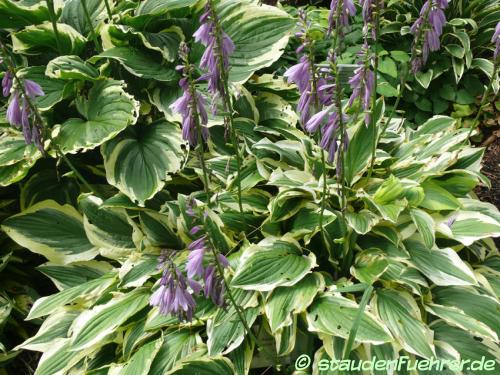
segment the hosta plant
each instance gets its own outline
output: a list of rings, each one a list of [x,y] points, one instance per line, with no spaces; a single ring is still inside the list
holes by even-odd
[[[195,1],[113,1],[18,2],[0,0],[0,18],[5,110],[1,111],[0,185],[13,195],[0,225],[10,252],[47,260],[31,272],[48,277],[58,291],[35,300],[25,320],[40,326],[36,334],[0,347],[0,366],[14,368],[16,354],[23,350],[41,353],[35,374],[227,374],[294,373],[301,355],[311,357],[309,373],[318,374],[323,359],[422,359],[498,361],[500,256],[492,238],[500,236],[500,211],[475,197],[474,187],[490,183],[479,171],[484,150],[470,145],[471,131],[451,116],[434,115],[415,129],[393,102],[389,110],[376,89],[384,85],[387,65],[382,49],[387,11],[380,1],[334,1],[319,19],[302,9],[292,16],[282,9],[247,0]],[[358,11],[363,49],[355,55],[356,67],[343,61]],[[405,64],[422,56],[418,48],[391,53]],[[285,65],[282,55],[293,34],[296,59]],[[480,81],[492,95],[497,81]],[[415,29],[414,44],[426,42]]]

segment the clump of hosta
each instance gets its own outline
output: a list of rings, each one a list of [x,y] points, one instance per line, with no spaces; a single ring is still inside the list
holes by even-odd
[[[203,292],[205,297],[211,299],[214,304],[220,307],[224,306],[225,302],[224,297],[225,285],[223,276],[219,272],[230,265],[225,256],[212,250],[208,234],[204,233],[203,226],[204,214],[200,214],[200,210],[194,201],[190,201],[187,213],[193,220],[193,224],[188,233],[194,238],[187,248],[188,254],[185,266],[185,273],[183,273],[175,262],[175,258],[179,251],[173,250],[164,250],[159,258],[159,268],[163,270],[159,288],[151,295],[150,304],[158,307],[160,313],[166,315],[171,314],[177,316],[181,320],[191,321],[196,307],[194,296]]]

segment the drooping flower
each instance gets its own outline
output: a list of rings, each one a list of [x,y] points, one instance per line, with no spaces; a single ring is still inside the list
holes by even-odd
[[[360,4],[362,7],[362,15],[364,23],[365,35],[368,31],[368,28],[371,27],[371,31],[373,39],[376,39],[376,31],[374,25],[373,26],[374,18],[373,14],[377,7],[379,12],[384,7],[384,0],[360,0]]]
[[[349,17],[352,17],[356,15],[356,8],[354,4],[353,0],[341,0],[342,8],[340,11],[339,23],[341,28],[349,25]],[[328,33],[329,35],[335,26],[336,28],[335,21],[339,4],[339,0],[332,0],[330,5],[330,9],[328,19]]]
[[[496,26],[495,31],[494,33],[491,41],[495,44],[494,59],[495,61],[500,55],[500,22],[498,22]]]
[[[203,236],[198,239],[192,242],[188,247],[190,252],[186,266],[186,271],[189,278],[193,278],[195,276],[202,276],[204,271],[203,264],[203,260],[206,250],[207,250],[205,241],[207,236]]]
[[[150,298],[150,305],[158,307],[161,314],[172,314],[177,316],[181,320],[191,321],[192,319],[196,304],[188,288],[188,286],[196,293],[200,291],[201,287],[195,283],[186,279],[180,270],[176,267],[174,263],[170,258],[172,252],[167,252],[160,257],[160,267],[165,267],[160,282],[160,286]]]
[[[28,79],[24,79],[24,85],[25,91],[28,96],[33,99],[37,96],[41,96],[45,95],[40,85],[33,81]]]
[[[349,107],[353,105],[356,99],[359,99],[361,107],[365,112],[365,123],[367,126],[371,119],[368,113],[370,106],[370,101],[374,88],[374,82],[375,78],[374,73],[370,68],[369,63],[369,48],[366,41],[360,54],[365,57],[365,61],[359,61],[358,63],[359,67],[355,70],[354,75],[350,78],[349,83],[353,91],[348,102]]]
[[[205,271],[204,280],[204,295],[209,298],[218,306],[224,306],[224,298],[225,286],[224,281],[221,276],[217,272],[215,265],[209,265]]]
[[[299,63],[292,66],[286,71],[283,76],[287,78],[288,83],[295,83],[298,89],[301,94],[306,91],[309,85],[311,77],[311,64],[309,61],[308,57],[304,55],[300,59]]]
[[[224,84],[221,80],[221,74],[227,75],[230,68],[229,63],[229,57],[235,51],[235,46],[232,40],[221,28],[215,12],[212,8],[210,2],[206,2],[205,11],[200,18],[200,27],[193,35],[196,41],[204,45],[206,48],[200,60],[200,68],[204,69],[208,72],[198,79],[208,81],[208,90],[212,95],[212,107],[215,113],[216,108],[215,103],[217,98],[227,95]]]
[[[10,71],[6,71],[4,76],[2,80],[2,92],[4,97],[8,97],[10,94],[11,89],[13,84],[13,76],[11,72]]]
[[[188,63],[187,58],[189,51],[186,45],[182,44],[179,51],[181,57],[184,61],[184,65],[178,66],[177,69],[182,71],[184,77],[178,82],[183,91],[183,95],[170,105],[172,111],[181,115],[182,119],[182,136],[184,140],[188,141],[191,147],[196,147],[199,139],[198,126],[201,130],[202,140],[207,141],[209,134],[207,126],[208,120],[208,115],[205,108],[206,102],[205,98],[197,91],[193,83],[189,81],[190,71],[194,68]]]
[[[442,34],[444,25],[446,24],[446,18],[444,12],[448,5],[447,0],[427,0],[422,7],[420,13],[419,17],[409,30],[415,36],[412,48],[412,72],[414,73],[418,72],[427,61],[430,52],[437,51],[440,49],[440,38]],[[416,51],[421,38],[422,38],[421,54],[417,54]]]

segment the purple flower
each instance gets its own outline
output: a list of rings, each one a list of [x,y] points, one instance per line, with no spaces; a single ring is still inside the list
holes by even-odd
[[[374,88],[374,78],[375,80],[374,72],[370,69],[368,61],[360,61],[358,63],[359,67],[355,70],[354,74],[348,82],[353,90],[347,105],[352,106],[356,99],[359,99],[361,107],[365,112],[365,123],[367,126],[371,119],[368,113],[370,106],[370,101]],[[364,54],[368,57],[369,52],[367,43],[363,46]]]
[[[495,44],[494,59],[496,60],[500,54],[500,22],[498,22],[496,26],[496,28],[491,41]]]
[[[188,256],[188,260],[186,266],[186,271],[189,278],[196,276],[202,276],[204,271],[203,265],[203,261],[206,249],[206,245],[205,242],[206,236],[202,236],[197,240],[193,241],[187,248],[191,251]]]
[[[22,123],[22,109],[20,105],[20,99],[19,94],[20,93],[16,92],[12,94],[7,110],[6,115],[7,120],[10,124],[16,127],[19,127]]]
[[[41,96],[45,95],[40,85],[33,81],[28,79],[24,80],[24,85],[26,94],[32,99],[36,97],[37,96]]]
[[[10,71],[6,71],[4,76],[2,80],[2,89],[3,95],[4,97],[8,97],[10,94],[11,89],[13,84],[13,76],[11,72]]]
[[[169,263],[164,271],[160,282],[160,286],[150,298],[150,305],[158,307],[161,314],[175,314],[181,320],[191,321],[193,316],[194,311],[196,304],[187,287],[188,283],[196,294],[196,285],[186,281],[185,277],[183,275],[170,259]]]
[[[382,9],[384,4],[383,0],[360,0],[360,4],[362,7],[362,15],[364,23],[365,28],[365,32],[371,24],[371,30],[373,39],[377,39],[375,33],[376,31],[372,24],[374,19],[373,16],[374,11],[378,6],[378,12]]]
[[[440,37],[442,34],[444,25],[446,24],[446,19],[444,11],[448,5],[447,0],[427,0],[422,7],[419,18],[415,22],[410,29],[410,32],[415,35],[412,48],[412,72],[414,73],[418,72],[427,61],[429,53],[440,49]],[[423,33],[423,37],[422,52],[421,56],[416,56],[416,51],[422,31]]]
[[[283,74],[287,79],[288,83],[295,83],[298,89],[301,94],[308,88],[310,82],[311,76],[311,65],[307,57],[308,56],[302,56],[299,63],[292,66]]]
[[[182,136],[184,140],[188,141],[191,146],[195,148],[198,143],[198,125],[200,126],[203,140],[207,141],[209,134],[208,129],[206,126],[208,122],[208,115],[205,108],[206,101],[201,94],[197,92],[194,88],[191,91],[187,78],[185,77],[178,82],[180,86],[184,91],[183,95],[172,104],[170,106],[173,112],[181,114],[182,120]],[[193,90],[195,97],[191,94]]]
[[[221,74],[227,74],[229,67],[229,56],[235,51],[235,45],[229,36],[217,26],[216,22],[218,22],[216,15],[211,6],[210,1],[205,6],[205,11],[200,18],[200,27],[194,34],[195,41],[199,42],[206,47],[200,61],[200,68],[207,70],[206,74],[199,78],[201,80],[207,80],[208,84],[208,91],[213,95],[212,100],[212,106],[215,112],[215,104],[216,98],[226,96],[224,84],[220,80]],[[215,34],[220,30],[220,36]]]
[[[356,10],[353,0],[344,0],[340,3],[342,3],[342,8],[340,11],[340,17],[339,21],[340,27],[344,27],[349,25],[349,16],[355,16]],[[337,12],[337,9],[339,5],[339,0],[332,0],[330,6],[330,10],[328,20],[329,27],[328,30],[329,35],[336,25],[335,24],[335,20]]]
[[[209,298],[217,305],[222,307],[224,304],[224,295],[225,287],[224,282],[221,276],[217,274],[215,267],[213,265],[209,265],[206,270],[204,277],[204,295]]]
[[[338,149],[337,145],[338,131],[340,120],[338,113],[334,111],[332,113],[331,108],[327,108],[312,116],[311,119],[306,123],[305,129],[311,133],[317,132],[321,127],[321,137],[319,146],[328,153],[328,160],[330,163],[334,161],[336,153]],[[342,120],[346,121],[348,118],[344,115]],[[344,147],[345,152],[346,147]]]

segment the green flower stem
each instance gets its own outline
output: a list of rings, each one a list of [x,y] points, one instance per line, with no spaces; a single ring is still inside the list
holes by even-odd
[[[60,149],[58,145],[53,141],[45,126],[43,127],[44,121],[38,109],[34,104],[30,98],[26,93],[23,82],[16,73],[16,69],[4,44],[0,42],[0,46],[1,48],[10,72],[11,72],[23,97],[35,116],[37,121],[42,127],[42,139],[48,138],[51,140],[51,144],[54,148],[57,154],[68,166],[72,170],[75,175],[81,182],[91,193],[95,194],[93,189],[87,181],[73,164]]]
[[[112,19],[112,12],[109,2],[109,0],[104,0],[105,5],[109,21],[110,20]]]
[[[371,114],[370,120],[373,131],[373,141],[370,166],[368,170],[368,179],[370,179],[372,174],[376,154],[378,135],[377,125],[376,123],[375,114],[377,95],[378,73],[379,58],[378,53],[378,42],[380,31],[380,10],[379,1],[377,0],[375,1],[374,20],[375,33],[374,42],[374,86],[372,95]]]
[[[344,347],[343,354],[343,360],[348,359],[352,349],[356,336],[358,330],[363,317],[364,311],[374,289],[372,284],[365,289],[354,320],[347,340]]]
[[[229,130],[231,139],[235,152],[237,164],[237,189],[239,210],[243,217],[243,221],[245,222],[242,200],[241,175],[241,171],[242,163],[236,131],[234,126],[233,115],[233,107],[229,91],[228,74],[224,66],[222,56],[223,58],[222,37],[221,39],[222,31],[221,26],[217,17],[214,17],[216,44],[217,52],[220,58],[218,60],[218,66],[220,74],[220,79],[222,83],[224,93],[223,98],[224,108],[227,113],[225,117],[229,124]],[[215,9],[213,0],[208,0],[209,5],[213,13],[215,13]]]
[[[491,92],[493,87],[493,83],[497,77],[499,61],[500,57],[496,59],[498,60],[494,62],[494,66],[493,71],[490,82],[485,91],[481,100],[479,109],[470,127],[467,137],[464,141],[464,144],[469,140],[473,132],[479,123],[479,119],[488,100],[488,98]]]
[[[53,0],[46,0],[48,10],[49,14],[49,17],[51,21],[56,41],[57,48],[60,54],[63,54],[62,45],[60,38],[60,36],[57,25],[57,19],[55,13],[54,7]]]
[[[82,5],[85,19],[91,31],[91,35],[97,51],[101,51],[101,48],[99,44],[96,32],[95,32],[87,5],[87,0],[81,0]]]

